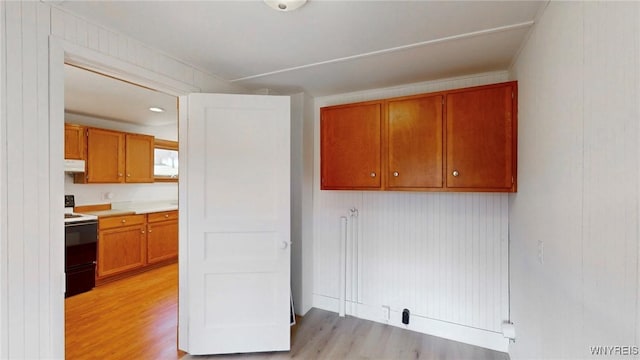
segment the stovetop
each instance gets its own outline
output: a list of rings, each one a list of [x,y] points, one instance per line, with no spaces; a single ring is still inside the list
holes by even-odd
[[[97,216],[93,215],[76,213],[73,212],[75,205],[75,199],[74,195],[65,195],[65,224],[78,222],[82,222],[90,220],[94,220],[97,221]]]
[[[98,217],[94,215],[84,214],[72,213],[74,214],[65,214],[65,218],[64,220],[65,224],[71,223],[88,221],[90,220],[97,221]]]

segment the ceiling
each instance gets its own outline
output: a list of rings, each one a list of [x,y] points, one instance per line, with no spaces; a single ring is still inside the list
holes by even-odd
[[[157,91],[146,88],[69,65],[65,65],[65,112],[69,113],[146,126],[165,126],[177,123],[177,98]],[[164,112],[153,112],[149,110],[150,106],[161,108]]]
[[[477,73],[507,69],[532,25],[538,10],[546,1],[333,1],[309,0],[305,6],[292,12],[277,12],[260,1],[62,1],[56,6],[103,26],[125,34],[204,71],[232,82],[251,91],[268,90],[284,94],[305,91],[314,97],[398,85]]]

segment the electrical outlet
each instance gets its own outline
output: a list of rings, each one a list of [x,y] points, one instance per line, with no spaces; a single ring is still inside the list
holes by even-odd
[[[387,321],[391,320],[390,319],[390,306],[386,305],[383,305],[381,315],[382,313],[382,320]]]
[[[539,240],[538,243],[538,260],[540,264],[544,264],[544,242],[541,240]]]

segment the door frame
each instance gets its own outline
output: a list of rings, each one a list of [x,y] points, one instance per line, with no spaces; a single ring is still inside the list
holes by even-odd
[[[49,191],[54,197],[64,193],[63,161],[64,127],[64,64],[67,63],[146,87],[180,98],[186,94],[201,92],[199,88],[88,48],[76,45],[50,34],[49,39],[49,177]],[[65,345],[64,271],[64,229],[61,221],[63,213],[62,200],[50,201],[49,220],[51,227],[51,247],[48,272],[53,284],[52,289],[61,289],[51,294],[50,305],[52,309],[51,328],[54,329],[52,336],[52,353],[64,357]],[[179,299],[186,301],[185,294],[182,290],[186,280],[184,268],[187,264],[186,251],[182,250],[186,243],[184,233],[180,230],[179,237],[179,278],[180,288]],[[179,180],[179,209],[186,209],[185,183]],[[186,138],[179,134],[179,151],[185,150]],[[185,216],[179,216],[179,228],[186,229]],[[178,127],[181,122],[183,106],[179,106]],[[179,332],[179,343],[183,343],[186,333]],[[181,322],[186,322],[189,318],[178,315]],[[186,163],[180,162],[181,172]]]

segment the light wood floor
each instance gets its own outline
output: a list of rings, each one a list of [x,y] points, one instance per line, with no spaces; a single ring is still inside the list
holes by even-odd
[[[292,344],[290,352],[227,355],[221,356],[184,356],[182,360],[229,360],[250,359],[254,360],[269,359],[376,359],[440,359],[463,360],[467,359],[480,360],[509,360],[508,354],[431,336],[387,325],[350,317],[341,318],[335,313],[317,309],[312,309],[301,319],[292,337]]]
[[[65,299],[66,343],[66,359],[72,360],[81,359],[178,359],[180,355],[177,350],[177,264],[172,264],[128,278],[97,287],[91,291]]]
[[[190,356],[178,352],[176,345],[177,321],[177,265],[171,265],[96,288],[90,292],[66,299],[66,359],[150,359],[181,359],[185,360],[218,359],[291,359],[440,359],[509,360],[507,354],[426,335],[386,325],[349,317],[339,318],[335,313],[314,309],[301,319],[292,333],[292,347],[289,353],[269,353],[216,356]]]

